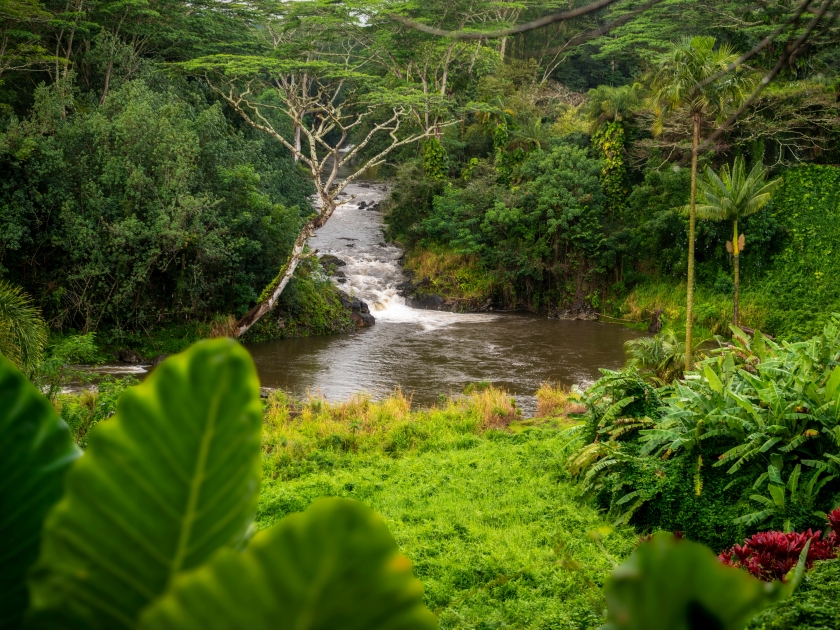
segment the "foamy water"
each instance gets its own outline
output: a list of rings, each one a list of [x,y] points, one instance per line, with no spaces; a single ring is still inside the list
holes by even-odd
[[[399,264],[403,252],[396,246],[385,241],[380,212],[367,209],[384,199],[389,192],[385,184],[361,182],[348,185],[340,199],[345,202],[337,208],[325,226],[321,228],[309,242],[310,247],[318,250],[319,255],[333,255],[347,264],[339,269],[347,278],[332,278],[337,286],[349,295],[365,301],[378,322],[418,324],[428,331],[458,323],[478,323],[492,321],[497,316],[486,314],[459,314],[411,308],[398,293],[397,286],[408,279]]]

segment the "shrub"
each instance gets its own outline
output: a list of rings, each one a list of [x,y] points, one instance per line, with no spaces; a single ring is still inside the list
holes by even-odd
[[[810,542],[806,558],[806,567],[811,568],[815,561],[836,558],[840,549],[840,507],[828,514],[828,520],[832,530],[825,539],[821,539],[822,531],[814,532],[810,529],[802,533],[792,532],[785,533],[776,531],[758,533],[745,540],[744,545],[736,545],[720,554],[719,558],[725,564],[742,568],[764,581],[784,580],[789,571],[795,567],[806,544]]]
[[[840,630],[840,600],[837,596],[837,586],[840,581],[840,560],[833,560],[818,563],[804,578],[800,586],[791,597],[768,608],[760,614],[747,626],[748,630]]]
[[[756,525],[798,530],[819,525],[817,511],[830,509],[840,468],[840,321],[835,318],[819,336],[799,343],[777,343],[758,334],[751,339],[739,329],[733,329],[733,340],[698,364],[696,372],[670,386],[654,388],[636,371],[607,372],[587,393],[587,420],[569,430],[569,435],[581,441],[568,462],[570,472],[578,477],[581,495],[592,496],[620,522],[631,522],[646,529],[682,529],[695,538],[719,548],[730,545]],[[769,498],[753,492],[766,485]],[[759,511],[750,506],[749,498],[760,504]]]

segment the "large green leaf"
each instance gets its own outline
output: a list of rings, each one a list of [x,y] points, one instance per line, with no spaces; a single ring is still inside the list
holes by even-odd
[[[294,628],[314,630],[431,630],[438,627],[435,618],[422,604],[422,584],[412,576],[410,561],[401,554],[382,519],[363,505],[347,499],[320,499],[304,513],[289,516],[269,530],[257,534],[243,553],[223,549],[208,565],[177,577],[171,590],[143,613],[140,630],[216,630]]]
[[[0,628],[13,628],[19,625],[28,603],[28,596],[25,579],[27,571],[37,558],[43,523],[48,511],[60,498],[63,491],[63,480],[67,467],[82,453],[73,442],[66,424],[60,420],[50,404],[26,378],[6,359],[0,355],[0,542]]]
[[[601,630],[741,630],[753,616],[772,603],[787,596],[794,585],[762,582],[742,570],[724,565],[711,550],[700,544],[678,539],[665,532],[640,545],[627,561],[616,569],[608,580],[604,588],[608,610],[608,622]]]
[[[249,354],[231,340],[204,341],[159,366],[144,383],[125,392],[119,400],[115,417],[92,430],[87,451],[67,476],[66,495],[45,521],[43,549],[32,582],[32,620],[37,627],[133,628],[141,610],[166,590],[177,573],[203,564],[217,549],[242,541],[255,513],[260,477],[261,410],[258,379]]]

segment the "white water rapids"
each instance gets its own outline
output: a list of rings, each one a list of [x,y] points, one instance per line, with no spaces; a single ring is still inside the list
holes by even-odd
[[[348,185],[339,201],[345,201],[334,212],[331,218],[309,241],[310,248],[318,250],[319,256],[330,254],[337,257],[347,264],[339,269],[347,278],[333,279],[342,291],[367,303],[378,323],[391,322],[419,324],[425,331],[457,323],[479,323],[492,321],[497,316],[486,314],[459,314],[410,308],[398,293],[396,286],[407,279],[399,264],[402,252],[398,246],[385,242],[381,213],[370,208],[387,196],[388,190],[386,185],[379,183],[354,183]]]

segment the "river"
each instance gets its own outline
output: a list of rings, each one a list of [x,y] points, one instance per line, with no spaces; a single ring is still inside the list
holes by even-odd
[[[345,279],[333,279],[343,291],[368,303],[377,323],[372,327],[341,335],[284,340],[247,345],[255,361],[263,387],[282,389],[297,396],[314,395],[333,401],[345,400],[355,393],[365,392],[376,398],[386,397],[398,388],[411,397],[415,406],[430,406],[442,396],[461,393],[470,382],[491,382],[511,393],[526,416],[536,409],[535,391],[545,382],[584,388],[599,377],[599,368],[619,368],[624,362],[623,344],[641,333],[624,327],[591,321],[556,320],[524,313],[457,314],[409,308],[395,287],[406,279],[398,262],[403,253],[398,247],[385,241],[381,213],[368,208],[388,195],[387,185],[375,182],[354,182],[347,186],[343,204],[309,242],[322,255],[331,254],[343,260]],[[147,366],[110,365],[94,368],[96,372],[144,377]]]
[[[526,415],[535,408],[534,393],[543,381],[584,387],[599,377],[598,368],[619,368],[624,362],[623,342],[638,336],[638,331],[597,322],[557,320],[522,313],[455,314],[409,308],[398,294],[395,286],[406,279],[398,263],[402,250],[384,240],[381,213],[368,207],[387,196],[387,187],[380,183],[351,183],[345,191],[353,200],[338,207],[326,225],[309,241],[319,255],[332,254],[345,262],[342,290],[368,303],[377,325],[345,335],[285,340],[248,345],[264,387],[281,388],[296,395],[317,394],[331,400],[344,400],[356,392],[366,392],[375,397],[385,397],[399,387],[413,398],[415,406],[432,405],[443,395],[460,393],[470,382],[489,381],[510,391]]]

